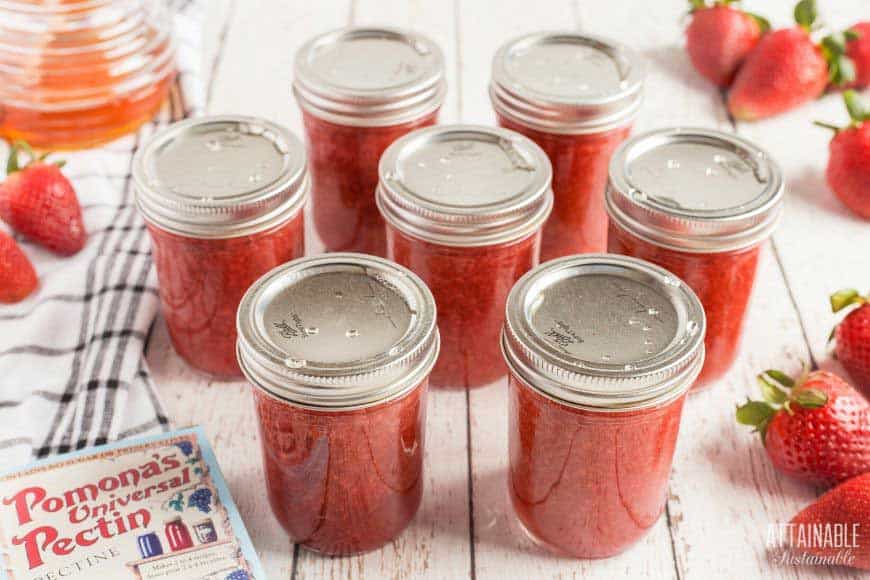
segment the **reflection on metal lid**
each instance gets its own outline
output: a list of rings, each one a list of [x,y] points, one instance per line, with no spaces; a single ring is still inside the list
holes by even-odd
[[[279,397],[306,406],[344,408],[367,405],[392,398],[419,384],[431,368],[438,350],[434,298],[421,280],[405,268],[382,259],[360,254],[328,254],[323,256],[297,260],[274,270],[255,283],[242,300],[238,317],[240,364],[253,383]]]
[[[450,245],[481,245],[506,242],[525,237],[541,225],[549,213],[552,203],[551,183],[552,171],[546,154],[528,138],[506,129],[468,125],[446,125],[416,131],[400,139],[390,146],[381,158],[378,203],[385,218],[397,228],[428,241]]]
[[[436,44],[425,36],[410,31],[388,28],[366,28],[352,27],[321,34],[305,44],[296,55],[294,91],[302,108],[325,120],[348,125],[374,126],[397,124],[413,120],[434,112],[441,105],[446,91],[443,55]]]
[[[611,161],[607,204],[611,217],[624,228],[653,242],[687,251],[723,251],[752,245],[766,238],[772,230],[779,216],[783,194],[783,183],[780,170],[768,154],[750,142],[735,136],[707,129],[678,129],[653,131],[630,139],[617,150]]]
[[[546,263],[527,274],[516,284],[508,299],[504,346],[508,363],[531,385],[557,399],[583,406],[613,410],[652,404],[681,394],[689,388],[701,367],[705,326],[703,307],[687,285],[663,269],[643,261],[623,256],[590,254],[563,258]]]
[[[137,153],[133,166],[138,205],[146,219],[167,230],[196,237],[233,237],[272,227],[299,210],[307,197],[308,187],[305,150],[301,142],[284,128],[261,119],[239,116],[218,116],[192,119],[176,123],[156,134]]]
[[[628,47],[603,38],[570,32],[532,34],[514,39],[501,47],[493,59],[490,94],[498,112],[520,123],[537,129],[559,133],[583,133],[604,131],[629,124],[641,105],[645,68],[639,56]]]

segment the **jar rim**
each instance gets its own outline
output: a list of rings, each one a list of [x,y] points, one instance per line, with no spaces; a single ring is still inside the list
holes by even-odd
[[[603,132],[629,125],[641,108],[646,68],[639,55],[627,46],[603,37],[569,31],[532,33],[514,38],[502,45],[493,58],[489,95],[496,112],[514,122],[539,131],[560,134],[586,134]],[[544,87],[534,79],[541,66],[536,60],[532,65],[520,66],[518,59],[545,50],[550,46],[575,47],[588,54],[603,57],[613,65],[607,74],[600,66],[591,68],[582,74],[582,80],[574,91]],[[599,78],[599,91],[591,90],[596,69],[599,77],[610,77],[615,73],[620,78],[618,83]],[[543,53],[541,57],[561,62],[565,55]],[[572,63],[571,69],[576,76],[577,67]]]
[[[292,91],[303,111],[330,122],[342,125],[375,127],[398,125],[430,115],[440,108],[446,95],[445,71],[443,54],[437,44],[426,36],[409,30],[387,27],[345,27],[315,36],[303,45],[296,53],[294,64],[294,78]],[[382,48],[389,43],[396,54],[396,65],[390,72],[394,77],[379,84],[372,84],[371,80],[356,83],[340,82],[332,76],[332,71],[343,66],[354,70],[370,68],[372,62],[382,67],[386,59]],[[353,49],[348,51],[353,62],[318,62],[328,47],[334,50],[355,42]],[[377,51],[360,44],[361,41],[379,43]],[[415,62],[408,62],[406,58],[414,58]]]
[[[591,412],[613,414],[630,412],[668,405],[687,394],[702,370],[705,359],[704,352],[693,360],[687,372],[673,381],[681,387],[672,389],[658,398],[650,398],[646,400],[629,404],[616,405],[584,404],[572,398],[560,398],[556,393],[559,389],[554,385],[549,388],[542,387],[540,377],[529,369],[517,364],[516,359],[512,358],[503,332],[500,342],[502,354],[511,375],[525,387],[555,403],[573,408]]]
[[[654,244],[681,251],[700,253],[733,251],[753,246],[765,240],[775,228],[781,214],[784,195],[784,181],[779,166],[767,152],[753,143],[738,136],[706,128],[678,127],[653,130],[630,138],[618,147],[610,161],[608,185],[605,194],[605,204],[609,215],[620,227]]]
[[[505,128],[456,124],[418,129],[393,142],[381,156],[376,201],[381,214],[389,224],[409,235],[433,243],[452,246],[481,246],[508,243],[523,239],[542,227],[551,212],[553,204],[551,163],[545,152],[527,137]]]
[[[507,301],[505,323],[501,341],[504,359],[517,375],[552,398],[578,407],[611,410],[634,409],[660,403],[688,390],[700,371],[704,357],[705,314],[697,296],[685,283],[663,268],[632,257],[607,254],[588,254],[562,258],[545,263],[524,275],[512,289]],[[605,352],[619,351],[623,358],[616,360]],[[638,305],[648,312],[639,315],[633,308]],[[641,352],[638,341],[641,337],[645,338]]]
[[[237,319],[238,334],[237,353],[240,366],[251,383],[274,397],[300,406],[330,410],[344,410],[364,407],[394,399],[422,383],[435,364],[440,347],[434,298],[422,280],[405,267],[375,256],[347,253],[337,253],[294,260],[269,272],[252,285],[240,303]],[[297,320],[300,330],[287,329],[286,319],[277,322],[276,314]],[[339,326],[356,323],[355,334],[339,334]],[[350,345],[358,335],[369,339],[364,348]],[[305,342],[320,338],[320,343]],[[305,324],[317,324],[309,329]]]
[[[311,188],[304,145],[288,129],[266,120],[242,115],[221,115],[192,118],[175,123],[154,134],[134,155],[132,176],[135,186],[137,206],[146,221],[164,230],[183,236],[201,238],[230,238],[254,234],[286,222],[301,211]],[[171,163],[170,169],[158,169],[160,163]],[[261,166],[271,172],[264,176],[257,170]],[[249,175],[248,182],[231,181]],[[183,177],[184,185],[177,184],[179,176]],[[205,159],[219,154],[224,158]],[[245,155],[262,157],[247,159]],[[159,174],[166,172],[168,180]],[[212,176],[214,169],[220,170]]]

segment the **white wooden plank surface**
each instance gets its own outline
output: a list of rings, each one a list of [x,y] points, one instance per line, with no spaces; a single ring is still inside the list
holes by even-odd
[[[625,554],[608,560],[580,562],[551,557],[532,545],[517,527],[506,497],[506,399],[503,384],[470,393],[434,392],[430,400],[426,465],[428,472],[423,507],[407,533],[383,550],[357,558],[324,558],[293,548],[271,514],[266,499],[255,423],[247,387],[241,383],[214,383],[189,371],[172,351],[163,323],[158,322],[150,343],[149,360],[176,425],[203,424],[208,432],[270,578],[602,578],[625,577],[678,578],[858,578],[856,573],[845,570],[782,567],[772,563],[764,544],[768,524],[786,520],[818,492],[775,473],[755,437],[733,423],[734,404],[755,393],[754,374],[771,366],[794,370],[812,353],[815,362],[830,367],[825,341],[834,317],[827,311],[827,294],[843,285],[870,288],[866,255],[870,245],[870,227],[850,216],[826,190],[822,176],[829,135],[808,125],[811,119],[845,120],[838,95],[831,95],[786,116],[752,125],[732,126],[719,93],[692,72],[682,49],[683,0],[594,2],[579,0],[455,0],[449,3],[420,0],[256,0],[216,0],[208,19],[205,62],[217,72],[210,94],[210,111],[261,115],[302,131],[298,110],[289,95],[294,50],[314,33],[350,23],[410,26],[435,37],[446,52],[450,92],[442,120],[491,124],[493,118],[486,92],[491,55],[500,43],[514,34],[546,28],[578,28],[624,41],[639,49],[650,65],[646,103],[636,126],[638,130],[669,125],[697,125],[737,131],[769,149],[783,166],[790,191],[786,215],[772,245],[764,252],[740,358],[722,382],[691,398],[686,409],[671,482],[667,513],[644,540]],[[825,18],[840,27],[869,14],[867,0],[828,0]],[[782,25],[789,24],[792,0],[758,0],[747,4]],[[316,239],[309,249],[319,251]]]

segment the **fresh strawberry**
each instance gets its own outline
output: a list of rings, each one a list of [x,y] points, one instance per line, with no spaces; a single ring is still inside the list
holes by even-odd
[[[728,109],[736,119],[751,121],[776,115],[799,106],[820,96],[827,86],[829,75],[829,66],[821,47],[816,45],[810,35],[816,20],[815,0],[801,0],[795,8],[795,18],[800,26],[775,31],[764,35],[756,47],[746,58],[736,75],[728,97]]]
[[[823,495],[796,515],[790,523],[803,529],[793,530],[791,535],[797,538],[817,538],[809,541],[809,546],[801,548],[806,552],[824,558],[832,559],[840,556],[843,564],[857,568],[870,570],[870,474],[865,474],[846,481]],[[842,532],[839,542],[824,541],[826,525],[828,530],[834,529],[832,525],[837,525]],[[821,535],[816,534],[817,530],[822,531]]]
[[[868,46],[862,46],[859,41],[861,36],[860,29],[851,28],[844,31],[831,34],[822,39],[821,44],[822,52],[829,66],[829,80],[831,85],[836,88],[850,88],[866,86],[866,78],[864,86],[857,81],[857,69],[858,61],[862,60],[861,50],[868,50]],[[862,62],[862,66],[866,69],[870,63]],[[865,71],[865,75],[870,75],[870,71]],[[866,56],[862,58],[866,61]]]
[[[826,178],[829,186],[846,207],[860,217],[870,220],[870,121],[870,109],[854,91],[849,90],[844,93],[844,100],[853,123],[844,128],[822,123],[815,124],[831,129],[836,133],[829,146],[829,158],[826,173]]]
[[[833,294],[830,298],[831,307],[835,313],[847,308],[854,307],[834,329],[831,336],[835,341],[835,354],[859,390],[870,400],[870,296],[861,296],[857,290],[851,289],[845,289]]]
[[[14,145],[8,159],[6,180],[0,184],[0,217],[13,229],[30,239],[61,255],[71,255],[77,253],[84,245],[87,237],[82,219],[81,209],[75,192],[71,184],[61,171],[62,163],[49,163],[45,161],[46,155],[36,157],[28,145],[20,141]],[[31,157],[26,165],[19,166],[19,156],[23,151]]]
[[[769,28],[769,23],[764,19],[731,6],[736,0],[715,0],[713,5],[707,5],[706,0],[691,0],[691,19],[686,31],[686,49],[695,68],[701,75],[720,87],[729,87],[739,66]]]
[[[786,474],[810,483],[823,484],[834,484],[870,471],[870,403],[845,381],[833,373],[822,371],[805,373],[797,382],[782,372],[769,370],[758,376],[765,401],[749,401],[736,409],[736,418],[739,423],[753,426],[760,433],[768,455],[775,467]]]
[[[870,86],[870,21],[864,21],[854,25],[844,33],[846,38],[846,49],[845,54],[851,61],[853,65],[855,76],[854,81],[849,85],[852,87],[862,89]]]
[[[38,283],[37,275],[30,261],[13,238],[4,232],[0,230],[0,303],[15,303],[25,299],[33,292]]]

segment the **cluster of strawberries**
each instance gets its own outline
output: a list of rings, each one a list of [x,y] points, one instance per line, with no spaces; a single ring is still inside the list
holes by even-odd
[[[857,389],[836,374],[824,371],[805,372],[796,380],[779,371],[769,370],[758,376],[764,401],[749,401],[736,409],[737,422],[753,426],[760,434],[769,458],[776,468],[792,477],[817,485],[838,485],[792,519],[793,524],[859,523],[863,529],[853,565],[870,570],[870,401],[870,300],[853,289],[837,291],[830,299],[833,312],[852,309],[830,335],[835,341],[835,354],[851,377]],[[821,547],[810,551],[821,557],[831,556],[837,550]]]
[[[13,146],[8,159],[6,180],[0,184],[0,219],[19,234],[59,255],[70,256],[81,250],[85,244],[87,236],[83,222],[80,204],[71,184],[61,171],[64,162],[47,162],[47,153],[37,156],[26,143],[18,142]],[[30,260],[14,239],[0,229],[0,303],[14,303],[23,300],[33,292],[38,284],[38,277]],[[24,166],[20,162],[21,155],[26,155],[28,159]]]
[[[836,134],[830,145],[830,156],[826,176],[831,189],[849,209],[864,219],[870,219],[870,125],[870,112],[851,89],[862,89],[870,86],[870,21],[860,22],[843,31],[834,32],[815,41],[820,31],[815,0],[801,0],[795,7],[794,14],[797,26],[772,31],[767,19],[738,9],[736,0],[715,0],[711,6],[704,0],[691,0],[691,19],[686,31],[686,48],[692,62],[699,73],[728,92],[728,109],[735,119],[749,121],[770,117],[797,107],[819,97],[828,89],[846,89],[844,97],[852,122],[847,128],[829,126]]]

